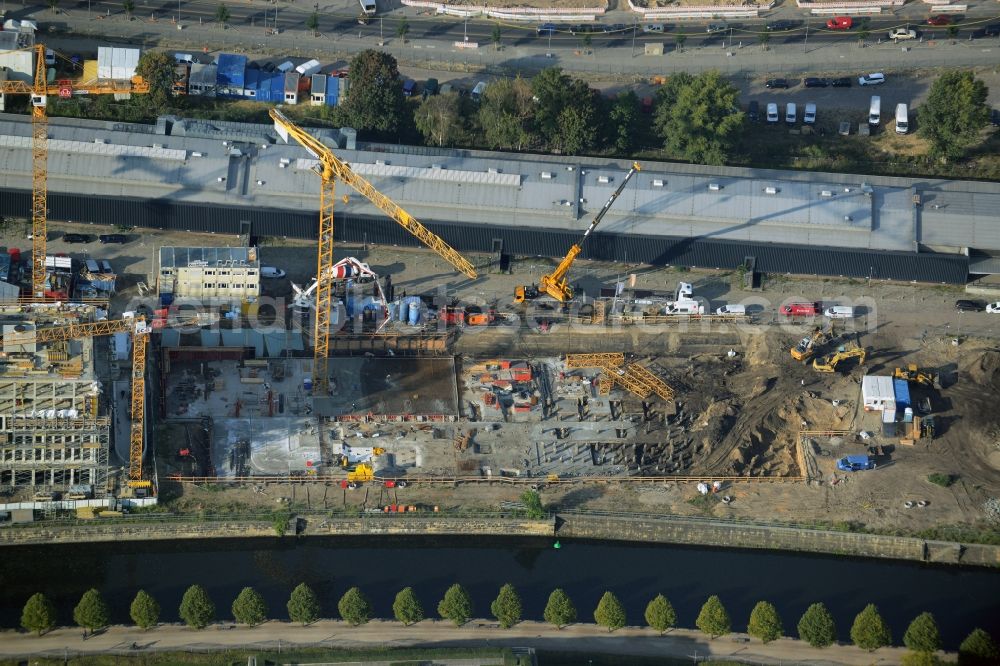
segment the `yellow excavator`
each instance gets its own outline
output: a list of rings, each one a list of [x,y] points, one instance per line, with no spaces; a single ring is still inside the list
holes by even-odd
[[[818,346],[822,344],[826,336],[820,327],[817,327],[811,336],[801,339],[795,346],[790,348],[790,354],[793,359],[800,362],[806,362],[815,355]]]
[[[561,302],[565,302],[573,298],[573,288],[569,285],[566,275],[575,260],[582,250],[582,245],[597,226],[622,192],[627,184],[634,174],[642,169],[636,161],[617,188],[595,217],[579,242],[573,245],[553,272],[542,276],[538,285],[524,286],[515,287],[515,303],[521,303],[538,297],[544,293]]]
[[[814,359],[813,364],[814,370],[825,373],[831,373],[835,372],[838,364],[846,360],[854,358],[858,358],[859,365],[864,363],[867,353],[864,348],[856,345],[852,345],[847,347],[843,347],[834,353],[827,356],[821,359]]]
[[[929,387],[940,388],[940,380],[938,374],[925,369],[920,369],[916,364],[910,364],[905,368],[895,368],[893,375],[894,378],[915,382]]]

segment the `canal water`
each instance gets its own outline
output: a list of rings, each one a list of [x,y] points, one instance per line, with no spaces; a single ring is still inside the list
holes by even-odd
[[[625,604],[630,624],[643,624],[644,605],[657,593],[665,593],[677,609],[679,626],[693,627],[700,606],[710,594],[718,594],[729,611],[735,630],[744,631],[751,608],[761,598],[774,602],[783,618],[786,632],[795,635],[795,623],[809,604],[822,600],[836,617],[840,638],[847,641],[851,620],[868,602],[876,603],[892,628],[895,643],[900,643],[908,622],[922,611],[933,611],[948,647],[953,648],[977,625],[1000,639],[1000,570],[928,566],[911,563],[792,553],[564,540],[558,550],[549,539],[430,538],[426,537],[293,538],[143,542],[3,548],[0,552],[0,627],[17,627],[24,600],[38,590],[56,601],[62,624],[72,624],[72,608],[86,589],[96,586],[109,602],[115,622],[128,622],[128,607],[137,589],[145,589],[160,601],[163,621],[176,621],[178,604],[186,587],[196,582],[205,587],[215,602],[219,619],[230,619],[229,606],[242,587],[252,585],[266,597],[272,617],[285,618],[288,594],[300,582],[308,582],[322,598],[325,616],[336,616],[336,600],[349,587],[357,584],[372,601],[376,616],[391,617],[391,602],[398,589],[412,585],[424,605],[426,614],[433,617],[437,602],[449,584],[460,582],[472,593],[475,615],[485,617],[500,585],[510,581],[522,595],[525,619],[540,619],[548,595],[554,587],[563,587],[576,603],[581,620],[592,620],[592,611],[604,590],[612,590]]]

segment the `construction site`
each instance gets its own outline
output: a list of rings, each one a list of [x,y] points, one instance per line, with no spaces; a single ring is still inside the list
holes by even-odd
[[[614,511],[644,511],[912,527],[940,524],[991,524],[1000,518],[1000,424],[990,405],[1000,386],[1000,358],[988,312],[956,320],[945,304],[951,293],[915,284],[767,274],[748,255],[736,269],[699,269],[585,259],[602,221],[645,168],[636,162],[614,175],[596,175],[605,196],[557,259],[504,252],[459,252],[338,156],[337,144],[306,131],[275,108],[270,113],[277,141],[269,151],[296,185],[319,212],[312,241],[260,237],[249,223],[230,236],[147,229],[102,246],[104,264],[68,245],[91,225],[48,221],[45,97],[53,86],[3,82],[7,94],[29,94],[33,100],[31,254],[9,246],[11,296],[2,311],[0,487],[10,508],[46,513],[98,506],[110,510],[163,501],[179,511],[231,506],[245,510],[272,509],[277,498],[323,497],[323,509],[383,511],[385,489],[411,510],[511,507],[525,489],[541,490],[554,505]],[[338,240],[335,207],[349,200],[337,183],[424,249]],[[142,94],[149,86],[134,77],[86,93]],[[485,173],[480,180],[501,182],[513,174]],[[173,159],[161,144],[150,159]],[[381,179],[389,185],[416,168]]]

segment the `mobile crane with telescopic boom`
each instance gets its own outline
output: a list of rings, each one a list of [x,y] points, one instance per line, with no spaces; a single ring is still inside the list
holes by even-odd
[[[572,299],[574,292],[566,277],[568,271],[577,257],[581,253],[583,245],[622,192],[627,184],[634,174],[642,169],[636,161],[625,176],[622,181],[592,221],[579,242],[573,245],[553,272],[542,276],[537,285],[515,287],[515,303],[522,303],[527,300],[535,299],[544,293],[561,302],[565,302]]]

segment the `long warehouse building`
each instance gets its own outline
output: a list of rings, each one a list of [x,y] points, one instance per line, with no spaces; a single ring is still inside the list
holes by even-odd
[[[633,179],[584,251],[585,258],[730,270],[752,256],[760,272],[828,275],[961,284],[978,274],[1000,273],[1000,184],[993,183],[734,168],[651,162]],[[268,236],[316,237],[319,180],[312,168],[316,162],[302,147],[284,144],[271,125],[185,119],[170,116],[153,125],[52,118],[49,123],[49,207],[51,220]],[[579,157],[529,155],[359,143],[352,129],[313,131],[359,173],[461,251],[522,256],[561,256],[582,232],[628,170],[629,162]],[[27,116],[0,114],[0,215],[24,217],[30,212],[31,126]],[[337,207],[337,236],[340,241],[411,245],[417,242],[363,198],[357,195]]]

